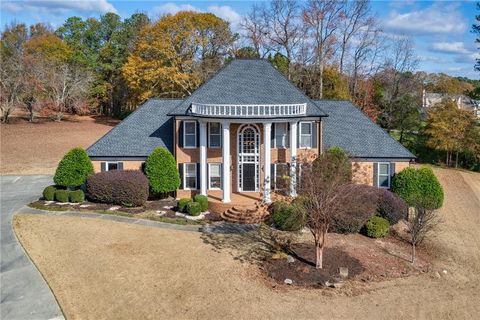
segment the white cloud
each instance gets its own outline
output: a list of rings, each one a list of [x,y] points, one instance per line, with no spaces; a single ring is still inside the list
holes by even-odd
[[[91,0],[73,1],[51,0],[27,0],[23,1],[4,1],[2,4],[2,9],[6,11],[14,12],[21,12],[30,11],[33,13],[63,13],[67,11],[73,11],[81,13],[101,13],[112,12],[117,13],[117,11],[113,5],[106,0]]]
[[[208,11],[225,20],[233,24],[236,24],[240,22],[242,18],[240,14],[239,14],[235,11],[229,6],[219,6],[213,5],[208,7]]]
[[[444,2],[439,4],[434,4],[421,10],[418,10],[405,13],[400,13],[396,11],[392,11],[384,20],[384,27],[388,30],[413,34],[459,34],[465,32],[468,28],[465,19],[459,11],[456,5],[446,5]]]
[[[200,11],[200,10],[189,4],[184,4],[178,5],[174,3],[165,3],[165,4],[158,6],[154,7],[154,11],[155,13],[164,14],[174,14],[181,11]]]
[[[472,53],[470,50],[465,47],[465,43],[464,42],[460,42],[456,41],[458,42],[441,42],[433,43],[431,47],[432,52],[433,51],[445,53],[458,54],[467,54]]]

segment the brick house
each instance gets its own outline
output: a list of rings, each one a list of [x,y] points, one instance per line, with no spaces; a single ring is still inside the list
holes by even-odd
[[[266,60],[245,60],[237,59],[229,63],[188,97],[184,99],[149,99],[121,123],[87,149],[96,172],[120,169],[139,169],[154,147],[164,147],[171,151],[177,161],[182,183],[177,193],[178,198],[200,193],[224,203],[232,203],[232,196],[239,195],[262,200],[267,203],[271,201],[271,191],[282,188],[295,196],[296,165],[295,159],[312,158],[333,146],[344,148],[358,169],[354,177],[355,181],[389,189],[392,175],[406,167],[416,158],[348,101],[311,100],[291,83]],[[288,186],[281,185],[279,177],[287,175],[292,177]]]

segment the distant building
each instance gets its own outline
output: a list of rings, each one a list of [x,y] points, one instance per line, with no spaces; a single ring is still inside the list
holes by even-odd
[[[440,102],[445,99],[449,99],[455,102],[458,108],[470,111],[474,113],[476,117],[480,118],[480,100],[475,100],[471,98],[464,95],[458,94],[454,95],[452,94],[440,93],[436,93],[426,92],[426,90],[423,90],[422,99],[422,108],[424,112],[429,108]]]

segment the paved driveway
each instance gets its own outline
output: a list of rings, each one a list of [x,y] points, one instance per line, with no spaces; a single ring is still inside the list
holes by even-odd
[[[63,319],[62,313],[50,289],[36,268],[27,256],[15,237],[12,227],[12,217],[15,212],[27,203],[39,197],[44,187],[52,183],[52,176],[0,176],[0,200],[1,204],[0,209],[1,227],[0,231],[1,251],[0,273],[1,283],[0,305],[1,313],[0,319],[19,319],[23,320],[32,319]]]

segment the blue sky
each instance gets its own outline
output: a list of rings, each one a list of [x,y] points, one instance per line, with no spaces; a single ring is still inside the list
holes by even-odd
[[[406,0],[402,1],[372,1],[372,8],[376,16],[380,20],[384,31],[391,34],[407,34],[412,36],[420,63],[418,69],[430,72],[442,72],[453,75],[466,76],[473,79],[478,79],[480,75],[473,70],[474,61],[479,51],[475,42],[475,35],[470,32],[471,26],[475,20],[475,14],[480,14],[476,9],[476,3],[472,1],[419,1]],[[145,12],[154,19],[164,13],[172,13],[182,10],[194,10],[211,12],[231,22],[234,28],[243,15],[250,10],[254,1],[130,1],[96,0],[91,1],[73,0],[1,0],[1,27],[14,21],[27,23],[46,22],[57,28],[67,17],[75,15],[83,17],[98,16],[109,11],[117,12],[123,19],[136,12]]]

